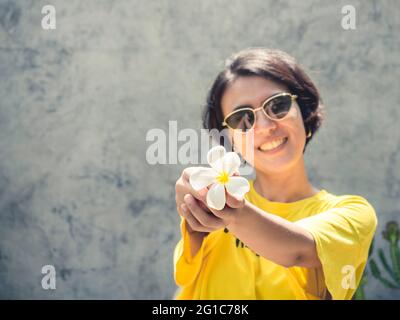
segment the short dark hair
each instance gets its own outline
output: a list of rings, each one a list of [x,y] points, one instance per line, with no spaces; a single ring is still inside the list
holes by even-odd
[[[308,143],[312,138],[320,126],[324,116],[322,102],[317,88],[309,77],[292,56],[280,50],[263,48],[249,48],[234,54],[225,61],[225,68],[218,74],[207,95],[207,101],[203,111],[202,120],[204,129],[216,129],[220,131],[224,129],[222,125],[223,119],[221,104],[222,97],[229,84],[239,77],[254,76],[259,76],[280,84],[286,86],[291,93],[298,96],[297,101],[300,108],[306,133],[307,136],[311,131],[311,137],[307,137],[303,153]]]

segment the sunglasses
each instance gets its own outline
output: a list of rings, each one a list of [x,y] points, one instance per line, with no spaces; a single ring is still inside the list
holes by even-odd
[[[226,116],[221,125],[226,126],[234,130],[238,130],[244,132],[246,132],[254,127],[255,123],[256,116],[256,112],[262,109],[265,115],[270,119],[275,121],[279,121],[284,119],[288,114],[290,110],[292,105],[292,101],[296,99],[298,96],[283,92],[274,95],[270,97],[263,103],[261,107],[254,109],[249,107],[241,108],[232,112]]]

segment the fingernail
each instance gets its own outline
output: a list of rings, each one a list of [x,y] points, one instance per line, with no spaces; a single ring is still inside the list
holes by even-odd
[[[181,208],[186,214],[187,210],[187,206],[184,204],[183,205],[182,203]]]

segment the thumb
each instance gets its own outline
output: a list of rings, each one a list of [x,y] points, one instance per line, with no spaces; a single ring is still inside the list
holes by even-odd
[[[226,204],[230,207],[235,209],[238,208],[242,208],[244,205],[244,201],[246,200],[242,197],[234,196],[226,192]]]

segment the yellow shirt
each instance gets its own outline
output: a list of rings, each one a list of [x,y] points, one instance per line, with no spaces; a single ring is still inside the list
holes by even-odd
[[[280,216],[305,228],[313,235],[322,268],[314,268],[294,267],[286,268],[256,254],[225,228],[211,232],[204,239],[201,247],[194,257],[191,257],[189,236],[183,218],[180,225],[182,237],[175,247],[174,254],[174,279],[179,288],[173,299],[326,299],[326,287],[334,299],[351,299],[360,281],[368,256],[368,251],[377,226],[377,219],[374,209],[365,198],[355,195],[347,195],[337,196],[322,190],[314,196],[299,201],[288,203],[272,202],[263,197],[254,190],[253,181],[250,181],[250,192],[245,196],[247,200],[266,212]]]

